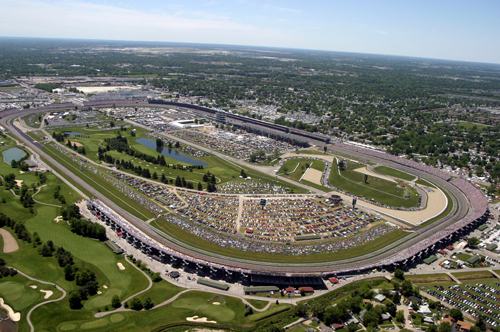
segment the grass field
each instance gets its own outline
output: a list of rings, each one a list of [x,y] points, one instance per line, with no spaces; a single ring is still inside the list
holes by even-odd
[[[377,172],[390,176],[409,181],[413,181],[416,177],[410,174],[385,166],[379,166],[374,168]]]
[[[249,299],[246,300],[253,306],[258,309],[262,309],[266,307],[268,303],[267,301],[264,301]]]
[[[485,271],[475,271],[471,272],[454,272],[452,273],[457,279],[462,280],[467,280],[486,279],[495,279],[497,278],[490,273],[491,272]]]
[[[418,203],[418,195],[415,189],[409,186],[403,187],[396,183],[369,175],[367,183],[364,182],[364,174],[352,170],[351,168],[360,167],[348,161],[348,169],[342,170],[339,176],[338,164],[334,161],[330,175],[329,181],[331,185],[342,190],[345,190],[353,194],[362,196],[368,199],[372,199],[377,202],[391,206],[404,207],[416,207]],[[409,199],[405,198],[406,191],[408,191]]]
[[[325,162],[304,158],[299,158],[295,159],[291,159],[286,161],[281,167],[276,174],[283,174],[282,176],[298,182],[306,170],[308,164],[312,168],[317,170],[324,171],[326,166]]]
[[[414,182],[417,183],[417,184],[433,188],[435,188],[437,187],[433,184],[423,179],[418,179],[418,180]]]
[[[132,161],[134,165],[149,169],[152,175],[155,171],[160,179],[163,173],[169,179],[174,180],[179,176],[195,184],[195,189],[198,182],[202,183],[205,188],[207,186],[203,181],[203,177],[208,171],[216,176],[217,180],[217,184],[222,184],[228,181],[236,182],[245,181],[239,178],[242,167],[239,167],[213,155],[196,159],[206,162],[210,165],[201,169],[195,169],[191,172],[186,169],[175,169],[169,167],[152,164],[117,151],[109,151],[107,154],[126,161]],[[81,143],[85,147],[86,153],[85,157],[89,158],[95,162],[100,163],[97,153],[99,147],[104,148],[103,139],[116,137],[118,130],[111,130],[99,132],[84,128],[72,128],[70,127],[63,130],[56,130],[56,132],[73,131],[81,133],[89,137],[71,136],[68,138],[73,142]],[[253,170],[246,169],[246,174],[252,178],[252,181],[262,183],[273,183],[290,189],[297,193],[301,193],[306,192],[303,188],[295,186],[263,173]],[[120,132],[121,135],[127,138],[130,145],[134,150],[153,156],[159,156],[159,152],[134,141],[138,138],[150,138],[144,135],[149,132],[145,129],[133,127],[136,129],[136,136],[132,137],[130,133],[130,128],[125,132]],[[167,164],[189,166],[165,155],[165,160]],[[122,171],[132,174],[135,174],[129,170],[121,169]]]
[[[431,274],[427,275],[405,275],[405,279],[408,280],[412,281],[414,283],[426,283],[447,282],[452,282],[452,281],[451,277],[446,274]]]
[[[480,130],[491,127],[490,125],[484,125],[486,124],[468,122],[460,121],[460,124],[459,122],[458,127],[462,127],[467,129],[471,129],[474,127],[475,127]]]
[[[181,241],[205,250],[215,253],[223,254],[229,257],[251,259],[255,261],[274,262],[301,263],[305,261],[312,262],[321,262],[332,261],[355,257],[383,248],[389,244],[402,238],[409,234],[401,230],[396,230],[380,237],[363,245],[357,246],[350,249],[329,253],[321,253],[313,255],[303,256],[285,256],[253,252],[249,252],[228,248],[222,247],[214,243],[206,241],[193,234],[189,233],[170,223],[161,219],[157,219],[150,224],[155,227]]]
[[[151,218],[154,216],[151,212],[140,206],[134,202],[122,193],[114,186],[111,185],[101,177],[95,174],[86,168],[80,168],[77,163],[73,162],[69,156],[62,153],[53,147],[47,144],[43,149],[49,155],[80,178],[85,179],[94,185],[92,186],[114,201],[118,205],[130,213],[142,219],[146,220]]]

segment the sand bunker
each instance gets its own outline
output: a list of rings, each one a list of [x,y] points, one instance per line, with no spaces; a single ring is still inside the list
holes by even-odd
[[[21,319],[21,315],[19,312],[15,313],[11,307],[9,305],[5,304],[3,298],[0,298],[0,307],[4,308],[7,312],[10,319],[15,322],[19,321]],[[195,317],[197,317],[196,315]]]
[[[125,270],[125,268],[123,264],[121,263],[117,263],[119,269],[121,270]]]
[[[97,291],[97,294],[100,295],[102,294],[102,291]]]
[[[220,305],[220,303],[218,302],[214,302],[211,304],[216,305]]]
[[[104,285],[102,286],[104,289],[108,289],[108,286]]]
[[[35,285],[30,285],[29,287],[33,289],[37,289],[37,286]]]
[[[0,234],[3,238],[4,245],[3,250],[4,253],[8,253],[13,252],[19,249],[19,248],[18,244],[13,236],[9,232],[4,229],[0,228]]]
[[[58,216],[53,220],[57,222],[55,223],[57,223],[62,220],[63,220],[63,217],[62,216]]]
[[[321,179],[323,172],[320,171],[312,168],[310,168],[306,171],[308,172],[303,176],[302,180],[304,180],[317,184],[322,185],[321,183]]]
[[[45,293],[44,298],[44,299],[48,299],[49,298],[53,295],[53,291],[43,290],[41,290],[39,291]]]
[[[20,174],[26,173],[24,171],[20,170],[19,171]]]
[[[192,317],[187,317],[186,320],[192,322],[210,323],[212,323],[216,324],[218,322],[214,321],[208,321],[206,317],[198,318],[198,316],[194,316]]]
[[[17,186],[21,187],[22,186],[22,182],[25,180],[15,180]]]
[[[78,147],[79,147],[83,146],[83,144],[78,142],[70,141],[72,146],[75,145]]]

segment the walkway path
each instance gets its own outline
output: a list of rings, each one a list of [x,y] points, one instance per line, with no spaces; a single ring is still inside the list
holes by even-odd
[[[445,273],[454,281],[458,284],[462,284],[462,282],[453,275],[453,274],[449,272]]]
[[[241,219],[243,211],[244,195],[239,195],[239,201],[238,212],[236,220],[236,228],[237,234],[240,234],[241,224]]]
[[[43,281],[33,278],[22,272],[16,269],[15,269],[17,272],[27,278],[27,279],[35,281],[40,283],[54,286],[57,290],[61,291],[63,295],[60,298],[42,302],[36,305],[29,310],[26,317],[28,323],[30,327],[30,331],[32,332],[36,331],[31,321],[30,320],[31,313],[37,308],[43,305],[50,303],[59,301],[66,297],[66,291],[57,285],[52,283]]]

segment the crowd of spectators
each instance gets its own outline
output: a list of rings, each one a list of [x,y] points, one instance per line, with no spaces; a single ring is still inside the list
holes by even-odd
[[[284,243],[289,242],[295,242],[301,235],[315,235],[321,238],[347,237],[357,233],[361,229],[375,220],[373,216],[348,207],[331,207],[327,204],[315,198],[305,198],[299,199],[284,198],[280,199],[267,199],[265,207],[260,206],[260,199],[246,199],[243,203],[243,210],[241,222],[242,227],[246,228],[246,236],[255,240]]]
[[[394,227],[384,224],[378,227],[371,228],[367,231],[348,238],[342,238],[341,240],[302,245],[303,246],[290,246],[277,243],[253,241],[247,238],[238,238],[229,233],[218,233],[208,230],[207,225],[195,224],[173,215],[164,215],[162,218],[171,223],[198,237],[221,246],[245,251],[263,253],[269,253],[283,255],[309,255],[317,253],[334,252],[353,248],[353,247],[365,244],[393,231]]]
[[[272,183],[261,183],[248,180],[244,182],[226,182],[225,184],[217,186],[217,193],[234,194],[285,194],[288,190],[282,186],[276,185]]]

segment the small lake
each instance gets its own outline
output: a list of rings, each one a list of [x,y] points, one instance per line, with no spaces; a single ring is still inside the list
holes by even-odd
[[[64,134],[79,136],[83,136],[84,135],[83,133],[73,132],[64,132]]]
[[[11,164],[12,160],[20,161],[18,160],[20,160],[28,154],[23,150],[19,148],[15,147],[3,151],[3,159],[7,164]]]
[[[169,149],[164,147],[161,153],[163,155],[174,159],[181,162],[192,165],[210,166],[207,162],[201,161],[180,153],[173,149]],[[135,141],[141,144],[156,151],[156,142],[152,140],[144,138],[140,138]]]

